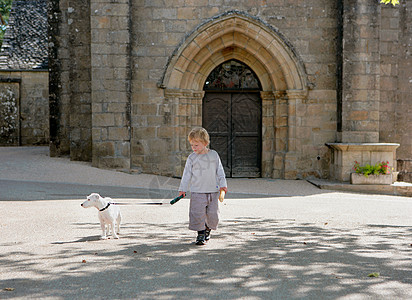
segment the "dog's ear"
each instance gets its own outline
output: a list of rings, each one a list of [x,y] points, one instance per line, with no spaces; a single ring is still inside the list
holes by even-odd
[[[99,194],[97,193],[93,193],[89,196],[91,201],[92,199],[93,201],[97,200],[101,198]]]
[[[88,196],[87,197],[88,202],[89,201],[98,199],[99,195],[98,197],[98,194],[94,193],[92,193]]]

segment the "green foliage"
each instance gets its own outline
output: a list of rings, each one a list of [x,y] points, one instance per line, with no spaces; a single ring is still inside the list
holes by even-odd
[[[388,161],[384,162],[381,162],[374,165],[367,164],[364,166],[360,166],[359,162],[355,161],[355,163],[353,169],[356,173],[363,174],[366,178],[370,175],[390,174],[389,173],[389,163]]]
[[[0,0],[0,48],[1,46],[8,21],[13,0]]]
[[[0,0],[0,14],[4,15],[3,16],[3,17],[7,15],[8,16],[10,12],[13,0]]]
[[[394,7],[397,3],[399,6],[399,0],[381,0],[380,3],[388,4],[391,3]]]

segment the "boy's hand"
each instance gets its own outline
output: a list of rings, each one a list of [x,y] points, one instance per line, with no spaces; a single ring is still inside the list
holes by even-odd
[[[182,194],[184,198],[186,195],[186,193],[182,191],[179,191],[179,196],[182,196]]]
[[[224,201],[224,198],[227,191],[227,187],[224,187],[220,188],[220,190],[219,201],[222,202]]]

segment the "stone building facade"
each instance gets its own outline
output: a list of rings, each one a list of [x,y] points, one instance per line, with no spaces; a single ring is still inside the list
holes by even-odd
[[[348,180],[347,175],[355,160],[372,163],[385,159],[396,169],[399,161],[405,165],[412,159],[411,96],[411,67],[410,50],[412,34],[412,2],[403,0],[398,7],[382,6],[375,0],[257,1],[199,0],[85,0],[79,1],[49,1],[50,121],[50,147],[52,155],[67,155],[76,160],[90,160],[95,167],[132,170],[170,176],[181,176],[186,157],[191,152],[186,136],[193,126],[209,126],[215,136],[225,140],[222,156],[229,175],[236,177],[234,162],[255,163],[258,172],[251,176],[291,179],[312,177]],[[257,77],[259,89],[250,90],[229,85],[219,90],[208,90],[210,75],[231,66],[240,66]],[[243,102],[221,102],[223,109],[207,108],[207,98],[219,103],[220,99],[234,99],[239,96]],[[259,98],[259,110],[249,105],[249,93]],[[248,138],[248,128],[259,128],[259,134]],[[216,121],[206,124],[205,116],[216,113]],[[258,114],[257,123],[248,117],[253,109]],[[217,147],[217,139],[210,144]],[[226,69],[232,75],[234,69]]]
[[[49,83],[48,62],[47,27],[47,0],[22,1],[16,0],[13,3],[8,26],[5,34],[0,53],[0,145],[49,145],[49,100],[48,87]]]

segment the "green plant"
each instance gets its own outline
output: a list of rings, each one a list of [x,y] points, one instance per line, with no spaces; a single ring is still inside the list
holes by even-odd
[[[0,0],[0,47],[2,43],[2,42],[5,32],[8,22],[10,11],[11,11],[12,3],[13,0]]]
[[[373,175],[390,174],[389,163],[388,161],[384,162],[381,162],[374,165],[367,164],[364,166],[360,166],[359,162],[355,161],[355,163],[353,169],[356,173],[361,174],[363,174],[366,178],[370,175]]]
[[[399,0],[381,0],[380,3],[389,4],[390,2],[393,6],[398,5],[399,5]]]

